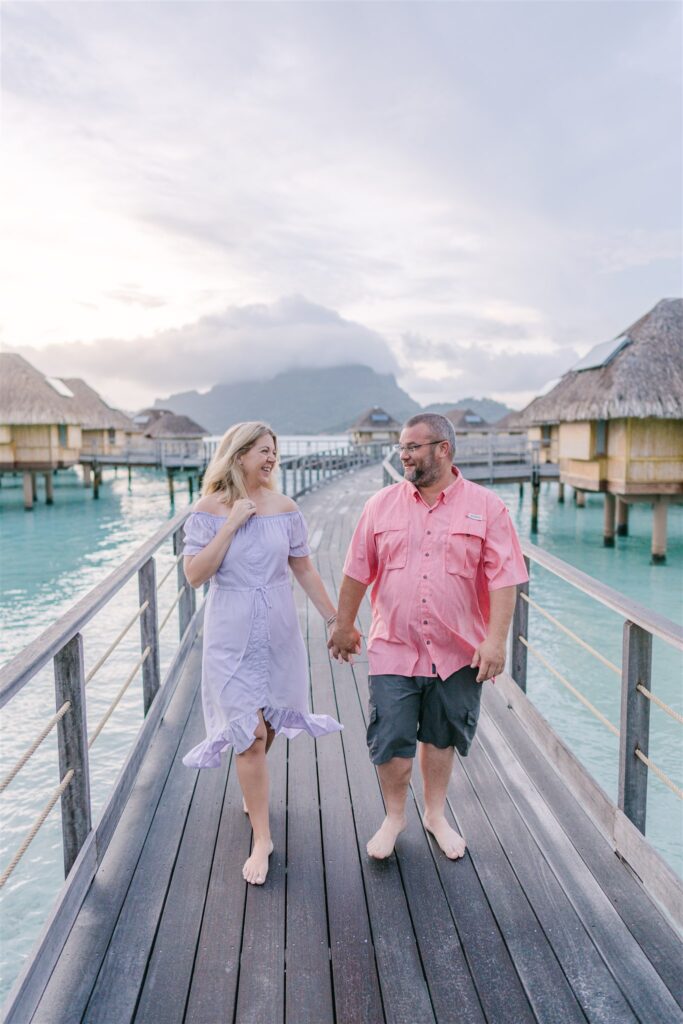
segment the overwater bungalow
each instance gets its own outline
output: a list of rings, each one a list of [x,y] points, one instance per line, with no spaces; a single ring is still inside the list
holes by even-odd
[[[26,508],[32,508],[36,495],[36,474],[43,473],[45,477],[47,503],[53,502],[53,470],[74,466],[79,460],[82,438],[82,432],[78,408],[72,392],[60,379],[47,377],[17,353],[0,353],[0,474],[24,472],[24,502]]]
[[[545,394],[534,399],[522,414],[521,421],[527,426],[530,437],[547,441],[549,454],[559,463],[561,483],[575,487],[579,506],[585,502],[585,492],[605,492],[604,545],[613,547],[615,533],[628,534],[628,505],[637,502],[650,502],[654,509],[652,545],[652,563],[665,562],[667,508],[671,502],[683,502],[683,298],[661,300],[650,311],[611,340],[597,345]]]
[[[81,424],[81,454],[86,456],[111,455],[120,454],[130,443],[131,438],[141,435],[130,417],[108,405],[95,390],[80,378],[62,378],[63,383],[73,395]]]
[[[487,433],[491,428],[490,424],[481,416],[468,408],[464,409],[457,407],[444,413],[444,416],[453,424],[456,435],[465,435],[475,433]]]
[[[397,442],[401,431],[401,424],[382,408],[376,406],[367,410],[359,416],[349,428],[353,443],[359,445],[377,442]]]
[[[136,427],[141,430],[145,437],[160,440],[193,441],[200,440],[209,435],[209,431],[187,416],[178,414],[170,410],[154,408],[147,408],[136,414],[133,420]]]

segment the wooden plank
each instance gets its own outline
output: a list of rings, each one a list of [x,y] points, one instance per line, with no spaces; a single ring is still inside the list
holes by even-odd
[[[683,1016],[675,1001],[634,938],[623,925],[617,913],[582,860],[577,856],[572,842],[562,829],[506,744],[495,744],[495,734],[485,715],[479,726],[486,741],[487,756],[524,819],[542,853],[561,882],[575,910],[586,926],[599,953],[608,964],[620,987],[637,1016],[645,1022],[654,1020],[681,1021]]]
[[[331,959],[334,985],[334,999],[337,1021],[364,1024],[379,1024],[384,1021],[372,934],[370,927],[358,846],[356,841],[354,817],[350,799],[341,733],[334,733],[317,741],[317,760],[321,800],[321,815]],[[327,653],[321,642],[315,650],[311,649],[312,705],[315,713],[338,716]]]
[[[54,657],[55,696],[57,712],[67,701],[72,706],[57,724],[59,765],[59,780],[63,779],[69,769],[74,769],[74,776],[61,797],[61,807],[64,874],[68,875],[91,828],[91,808],[88,745],[86,718],[85,680],[82,634],[78,633]]]
[[[602,1024],[635,1022],[637,1018],[624,998],[607,966],[598,956],[589,934],[568,899],[561,885],[541,853],[486,756],[486,745],[480,741],[462,763],[518,879],[588,1020]]]
[[[235,1008],[245,902],[247,886],[241,875],[242,867],[249,854],[251,839],[251,830],[248,818],[242,810],[242,796],[234,764],[229,773],[216,847],[207,891],[201,928],[185,1017],[186,1024],[206,1024],[215,1020],[219,1007],[221,1019],[232,1022]]]
[[[678,1003],[683,1008],[683,973],[680,969],[682,954],[681,941],[634,875],[614,854],[611,846],[569,790],[555,770],[551,770],[547,760],[535,744],[516,715],[510,711],[501,695],[488,687],[484,699],[484,709],[499,730],[497,742],[509,744],[535,786],[543,796],[576,849]]]
[[[123,1024],[133,1019],[155,935],[168,889],[186,818],[197,780],[197,772],[186,768],[182,763],[181,756],[185,751],[198,743],[204,731],[200,700],[196,698],[180,746],[170,771],[101,966],[85,1014],[88,1024]]]
[[[138,573],[139,595],[140,606],[148,605],[140,616],[140,634],[142,655],[149,649],[149,653],[142,665],[143,707],[146,716],[159,689],[160,684],[159,641],[155,558],[151,557],[141,567]]]
[[[184,731],[197,689],[197,676],[188,670],[184,675],[141,768],[119,823],[48,983],[35,1015],[35,1021],[44,1024],[65,1023],[81,1020],[96,979],[157,805],[165,786],[172,761]]]
[[[149,1024],[182,1024],[193,968],[225,791],[230,759],[219,769],[200,771],[189,811],[161,919],[156,935],[134,1021]]]
[[[458,758],[449,786],[449,801],[460,831],[467,839],[469,853],[534,1013],[539,1021],[585,1022],[585,1017],[569,985],[550,944],[538,921],[476,794]]]
[[[613,845],[619,855],[642,882],[646,890],[678,928],[683,929],[683,883],[643,836],[614,805],[599,785],[590,775],[510,677],[503,673],[497,680],[497,688],[552,766],[558,771],[566,785],[588,813],[593,821]]]
[[[650,701],[636,689],[639,684],[651,691],[652,647],[652,635],[634,623],[626,621],[623,628],[620,734],[619,749],[618,806],[640,831],[645,834],[648,779],[648,767],[636,757],[635,750],[639,749],[646,757],[649,750]]]
[[[303,733],[289,744],[287,800],[287,867],[286,920],[286,1017],[297,1024],[321,1024],[334,1021],[328,934],[317,773],[314,740]]]
[[[270,866],[266,883],[261,886],[248,886],[245,912],[238,984],[236,1019],[241,1024],[273,1024],[284,1021],[286,833],[287,742],[284,737],[277,737],[268,755],[270,784],[270,825],[274,851],[270,858]]]

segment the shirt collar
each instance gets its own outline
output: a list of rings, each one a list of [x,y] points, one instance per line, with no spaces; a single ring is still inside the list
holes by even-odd
[[[452,481],[439,493],[434,507],[440,503],[447,504],[455,499],[462,485],[463,480],[462,475],[456,466],[451,466]],[[412,496],[414,500],[423,502],[423,499],[418,488],[412,482],[406,481],[412,492]]]

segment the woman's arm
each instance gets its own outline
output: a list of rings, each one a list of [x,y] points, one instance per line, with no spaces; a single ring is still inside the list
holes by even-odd
[[[324,584],[310,557],[298,557],[290,556],[289,564],[296,579],[322,617],[327,621],[336,614],[336,610],[328,594]]]
[[[185,556],[183,562],[185,577],[193,588],[198,588],[212,577],[221,565],[236,532],[256,512],[252,502],[245,499],[236,500],[225,522],[218,531],[213,539],[197,554]]]

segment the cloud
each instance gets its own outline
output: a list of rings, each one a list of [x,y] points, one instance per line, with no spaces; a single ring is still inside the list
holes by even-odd
[[[280,371],[298,366],[327,367],[344,364],[363,363],[382,373],[398,371],[398,363],[381,335],[301,296],[289,296],[273,303],[231,307],[220,313],[205,316],[180,328],[168,330],[126,341],[103,339],[94,343],[74,342],[49,345],[36,354],[34,350],[22,349],[22,353],[47,373],[63,376],[83,376],[97,386],[120,392],[119,403],[130,406],[125,397],[128,384],[155,394],[178,390],[194,389],[203,390],[220,383],[273,378]]]

